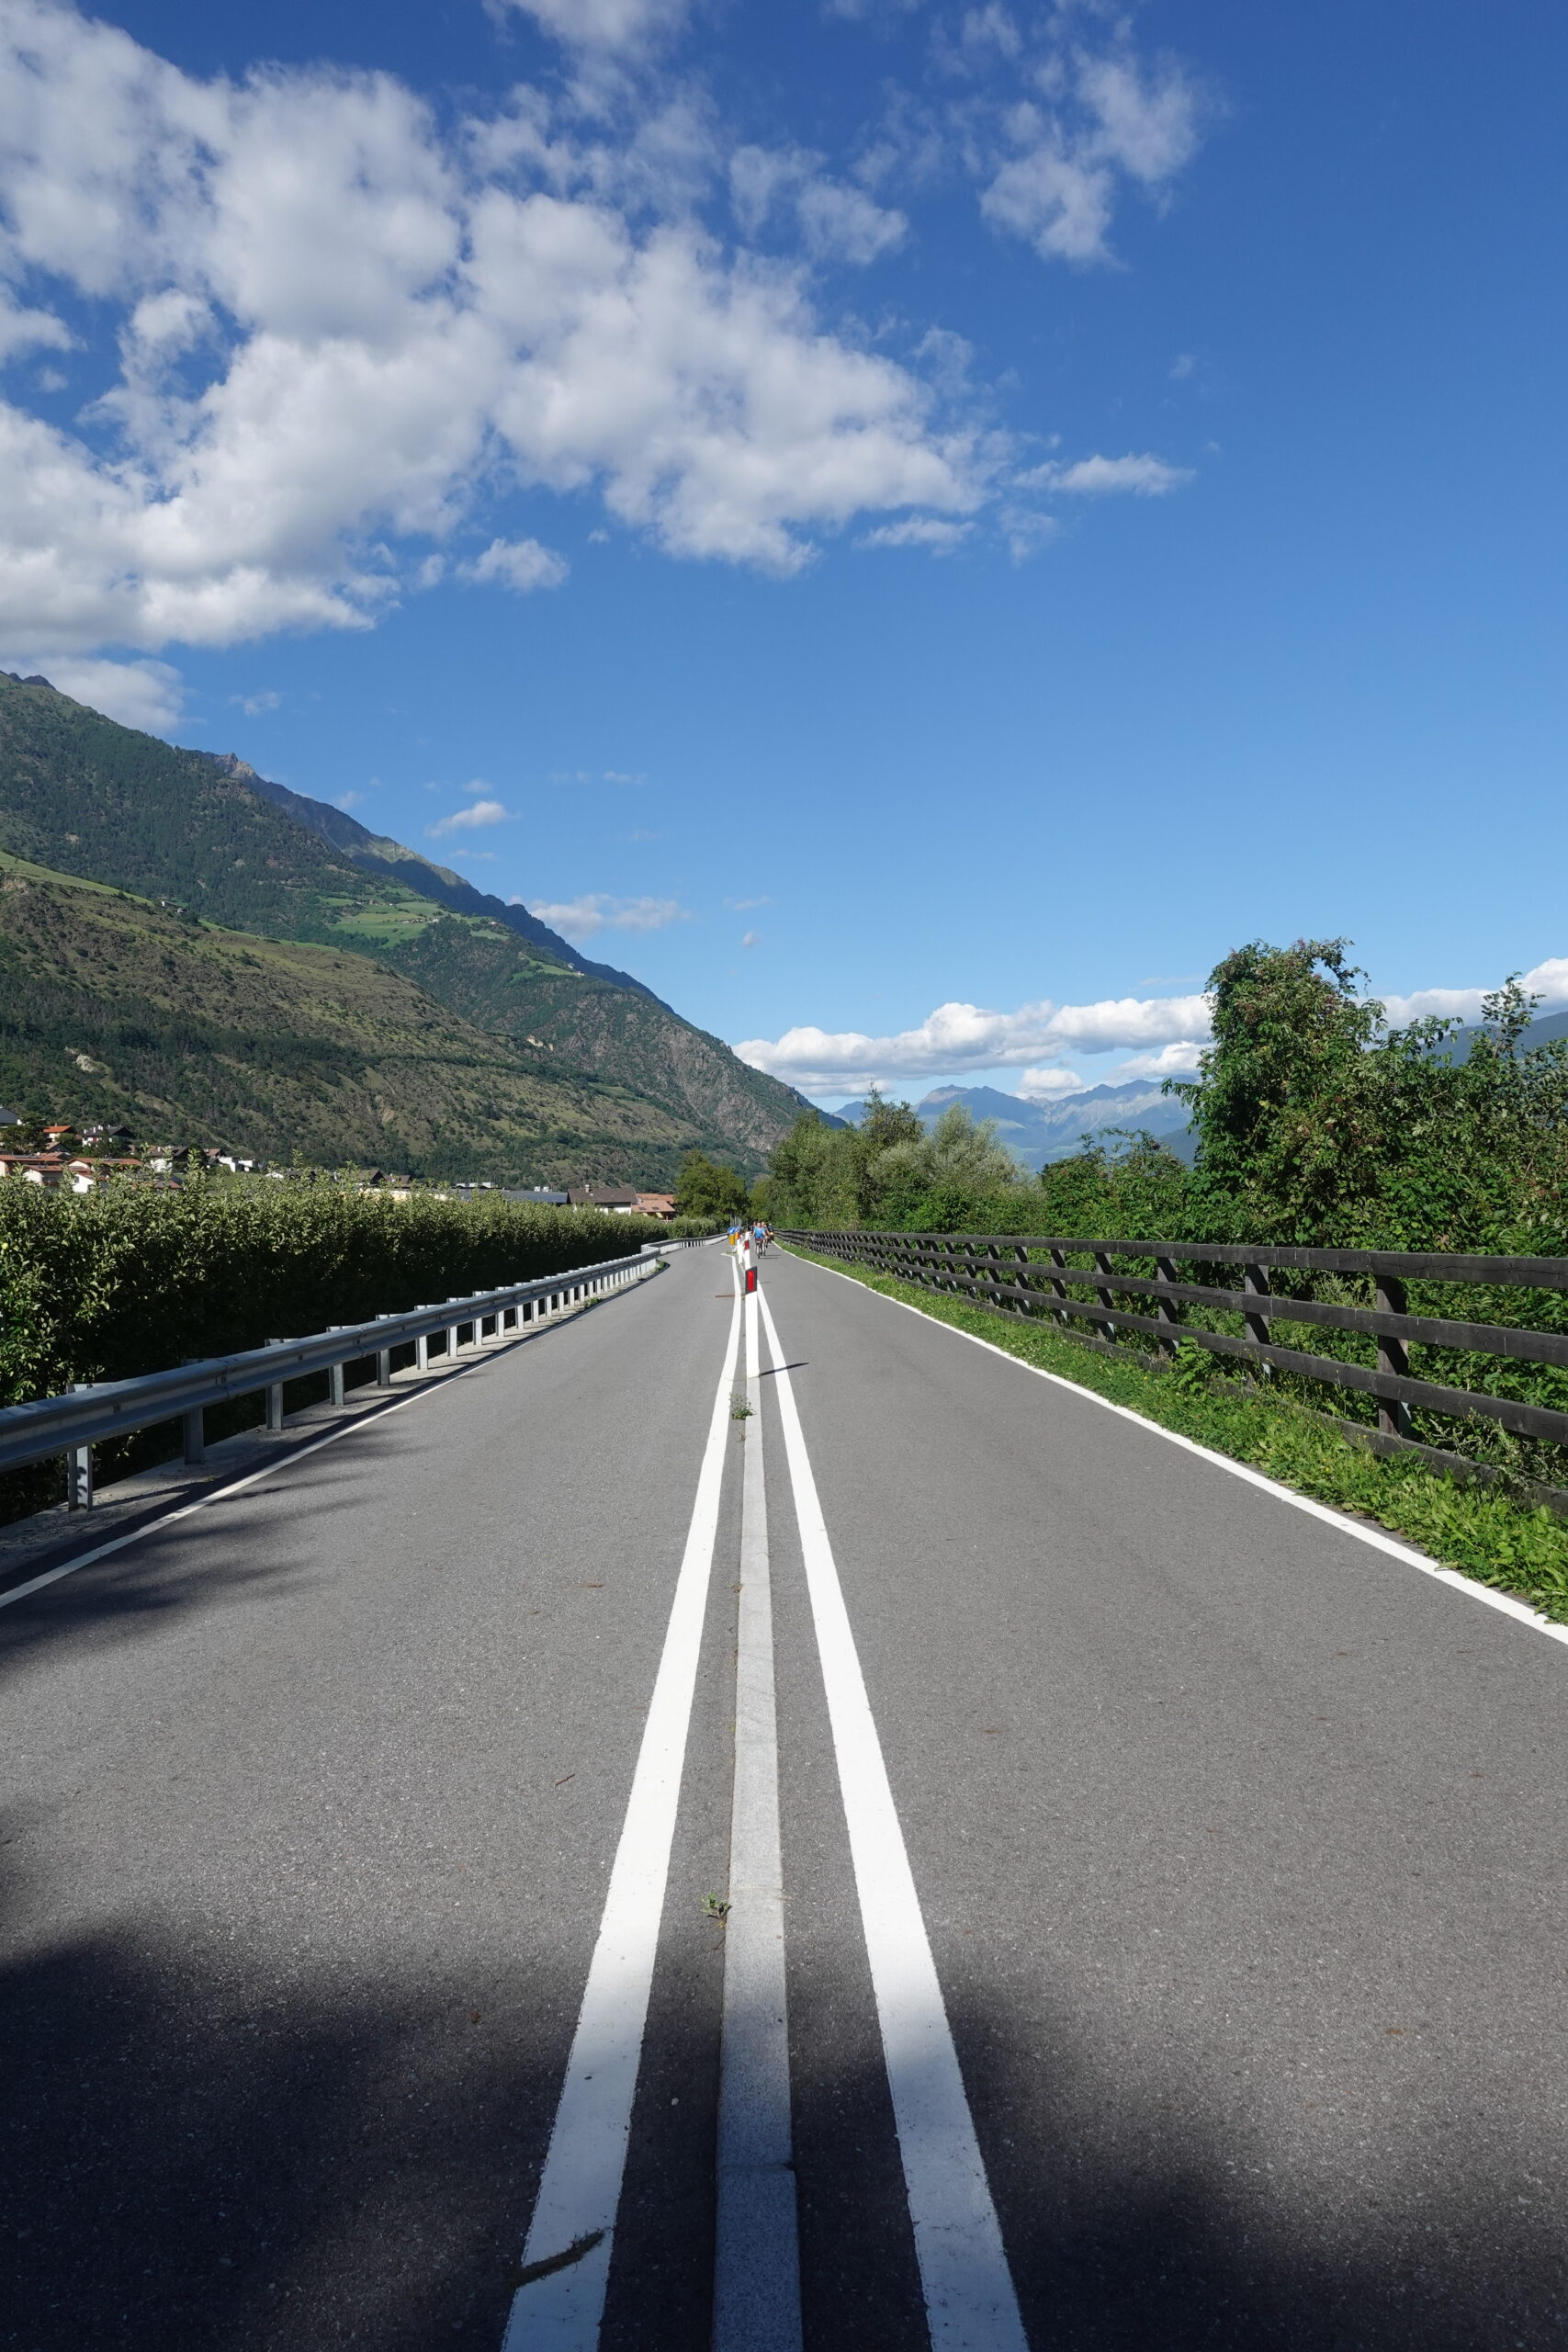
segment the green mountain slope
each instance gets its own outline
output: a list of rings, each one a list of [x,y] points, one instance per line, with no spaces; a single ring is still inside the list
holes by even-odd
[[[242,777],[251,789],[342,852],[367,874],[407,886],[452,910],[498,922],[517,933],[548,961],[650,996],[641,982],[616,968],[588,959],[524,907],[479,890],[461,876],[389,837],[377,835],[343,810],[260,776],[250,765],[231,755],[212,755],[229,775]]]
[[[682,1152],[699,1139],[695,1129],[630,1090],[523,1069],[510,1046],[453,1014],[403,976],[339,947],[246,934],[0,854],[0,1099],[51,1108],[76,1121],[124,1122],[143,1136],[225,1146],[254,1157],[373,1164],[424,1174],[529,1182],[576,1178],[586,1169],[620,1182],[671,1182]]]
[[[517,1070],[645,1102],[649,1146],[665,1148],[671,1121],[689,1140],[754,1170],[799,1114],[801,1096],[738,1061],[722,1041],[696,1030],[627,976],[592,963],[521,908],[511,908],[325,805],[266,784],[235,758],[182,750],[115,724],[39,683],[0,675],[0,848],[61,874],[123,888],[235,930],[346,948],[400,969],[455,1014],[508,1043]],[[607,1177],[603,1162],[577,1172]]]

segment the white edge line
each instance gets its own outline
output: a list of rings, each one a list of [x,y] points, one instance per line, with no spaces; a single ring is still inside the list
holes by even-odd
[[[1520,1600],[1438,1562],[1395,1538],[1364,1525],[1313,1498],[1300,1494],[1253,1467],[1213,1450],[1076,1382],[1035,1365],[988,1340],[937,1317],[915,1304],[888,1295],[837,1268],[801,1256],[797,1261],[851,1283],[860,1291],[916,1315],[928,1327],[944,1330],[980,1347],[1019,1369],[1053,1384],[1210,1463],[1296,1509],[1541,1633],[1568,1646],[1568,1625],[1558,1624]]]
[[[403,1397],[390,1400],[375,1410],[359,1413],[355,1419],[225,1486],[215,1488],[187,1503],[152,1519],[0,1594],[1,1610],[73,1573],[284,1470],[288,1470],[319,1451],[436,1393],[494,1360],[509,1350],[493,1350],[490,1357],[479,1357]],[[564,1328],[569,1317],[554,1324],[539,1325],[525,1335],[531,1340],[546,1329]]]

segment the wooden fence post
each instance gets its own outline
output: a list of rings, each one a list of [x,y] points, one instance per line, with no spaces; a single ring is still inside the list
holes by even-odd
[[[1406,1286],[1403,1279],[1391,1275],[1374,1274],[1374,1302],[1378,1313],[1403,1316],[1408,1312]],[[1378,1425],[1382,1433],[1404,1438],[1410,1437],[1411,1408],[1405,1400],[1378,1397]],[[1408,1347],[1401,1339],[1379,1334],[1377,1340],[1377,1367],[1379,1372],[1407,1377],[1409,1373]]]

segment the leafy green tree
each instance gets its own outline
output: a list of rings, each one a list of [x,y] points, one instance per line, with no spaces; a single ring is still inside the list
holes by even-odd
[[[1104,1238],[1186,1238],[1191,1175],[1185,1164],[1147,1130],[1104,1130],[1095,1136],[1084,1136],[1078,1154],[1043,1168],[1039,1181],[1043,1205],[1034,1211],[1042,1230],[1054,1235]]]
[[[694,1150],[684,1156],[675,1192],[676,1216],[691,1216],[714,1220],[746,1215],[749,1204],[748,1185],[734,1169],[714,1160],[701,1151]]]

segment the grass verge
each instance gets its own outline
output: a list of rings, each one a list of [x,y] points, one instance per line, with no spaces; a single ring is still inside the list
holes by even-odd
[[[1303,1407],[1282,1400],[1224,1397],[1174,1375],[1091,1352],[1043,1322],[1021,1319],[791,1245],[790,1253],[828,1268],[1130,1409],[1331,1506],[1367,1518],[1481,1583],[1516,1595],[1555,1622],[1568,1623],[1568,1525],[1543,1508],[1529,1508],[1491,1488],[1462,1483],[1415,1461],[1373,1454],[1331,1430]]]

